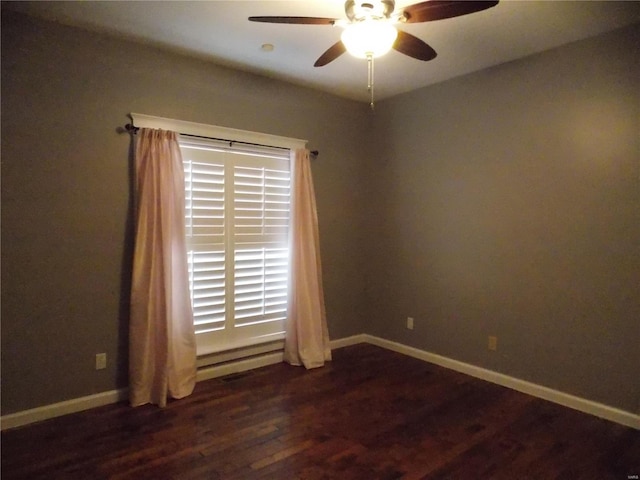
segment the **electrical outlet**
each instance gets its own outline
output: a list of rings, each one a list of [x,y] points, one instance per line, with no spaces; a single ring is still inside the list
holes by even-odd
[[[497,336],[489,336],[488,339],[488,350],[493,351],[497,351]]]
[[[408,317],[407,320],[406,328],[412,330],[414,329],[414,318],[412,317]]]
[[[107,354],[105,353],[97,353],[95,357],[95,369],[98,370],[105,369],[107,365]]]

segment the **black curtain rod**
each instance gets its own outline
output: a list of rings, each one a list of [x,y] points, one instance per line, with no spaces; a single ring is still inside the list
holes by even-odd
[[[235,143],[245,145],[265,147],[281,149],[286,150],[291,150],[285,147],[280,147],[262,144],[239,141],[196,135],[180,133],[182,135],[198,138],[227,142],[231,145]],[[139,131],[140,127],[137,127],[130,123],[125,125],[125,129],[130,133],[135,134]],[[319,154],[319,150],[310,151],[310,153],[313,157],[317,157]]]

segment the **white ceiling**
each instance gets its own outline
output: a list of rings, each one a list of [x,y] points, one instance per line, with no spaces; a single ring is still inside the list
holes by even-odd
[[[325,67],[313,67],[315,60],[340,38],[341,28],[333,26],[268,24],[249,22],[248,16],[305,16],[345,18],[342,0],[250,1],[71,1],[2,2],[4,9],[16,10],[57,21],[148,43],[206,59],[216,63],[315,88],[360,101],[368,101],[366,62],[345,54]],[[375,95],[378,100],[595,35],[640,21],[640,1],[528,1],[502,0],[497,6],[478,13],[434,22],[402,25],[398,27],[422,39],[437,51],[439,57],[429,62],[422,62],[393,51],[375,61]],[[396,0],[396,12],[416,1]],[[272,52],[262,52],[261,45],[267,43],[276,46]]]

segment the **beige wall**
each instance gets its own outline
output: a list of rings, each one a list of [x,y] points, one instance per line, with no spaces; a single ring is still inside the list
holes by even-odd
[[[640,411],[640,164],[640,28],[635,26],[463,77],[378,103],[374,133],[379,169],[369,188],[371,245],[368,278],[370,333],[636,413]],[[498,336],[498,352],[487,351],[487,336]],[[415,317],[415,331],[405,329],[406,316]]]
[[[361,212],[363,201],[360,178],[367,166],[362,148],[370,115],[366,105],[257,76],[245,74],[199,61],[2,11],[2,414],[127,386],[127,340],[128,292],[132,244],[129,136],[115,130],[126,123],[130,111],[310,140],[308,146],[321,152],[313,164],[319,214],[328,319],[331,337],[340,338],[361,332],[364,302]],[[94,371],[94,355],[106,351],[109,365],[105,371]]]

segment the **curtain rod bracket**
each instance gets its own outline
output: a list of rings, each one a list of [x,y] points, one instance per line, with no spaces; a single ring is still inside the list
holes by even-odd
[[[130,133],[135,134],[139,131],[139,127],[135,127],[133,124],[129,123],[125,125],[125,129]]]

